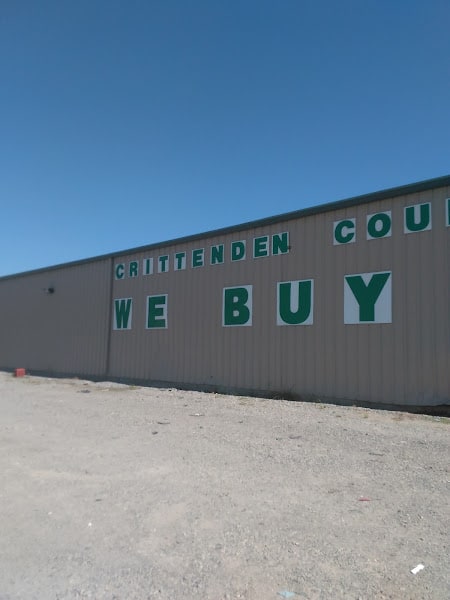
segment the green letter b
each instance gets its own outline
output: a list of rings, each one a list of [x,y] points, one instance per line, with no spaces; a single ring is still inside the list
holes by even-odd
[[[223,293],[223,326],[252,326],[252,287],[250,284],[249,286],[245,286],[229,288],[224,288]]]

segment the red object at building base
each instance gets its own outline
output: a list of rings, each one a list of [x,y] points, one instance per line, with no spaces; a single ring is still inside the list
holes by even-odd
[[[25,368],[16,368],[14,372],[14,376],[17,377],[21,377],[25,376],[26,372]]]

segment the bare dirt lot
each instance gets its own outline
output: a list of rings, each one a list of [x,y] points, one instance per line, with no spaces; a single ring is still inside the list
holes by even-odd
[[[450,419],[346,407],[270,400],[90,382],[29,377],[14,379],[10,373],[0,373],[0,599],[146,599],[177,600],[378,599],[450,599],[449,547]],[[410,570],[422,563],[425,568],[414,575]]]

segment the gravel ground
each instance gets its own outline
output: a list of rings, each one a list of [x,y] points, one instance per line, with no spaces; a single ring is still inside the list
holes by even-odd
[[[56,380],[34,377],[14,378],[8,373],[0,373],[0,532],[0,599],[47,599],[276,600],[281,598],[304,599],[450,599],[449,549],[450,419],[349,407],[270,400],[72,380]],[[410,571],[421,562],[425,568],[415,575]]]

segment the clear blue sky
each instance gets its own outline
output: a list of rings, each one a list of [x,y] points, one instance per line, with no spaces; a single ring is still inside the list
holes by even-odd
[[[450,3],[446,0],[350,0],[277,0],[106,0],[1,0],[0,5],[0,276],[183,236],[450,173]]]

